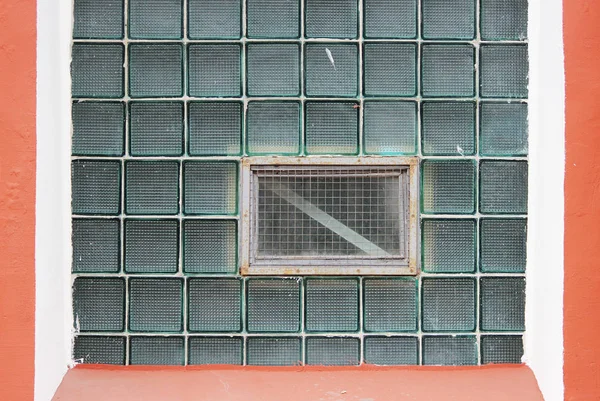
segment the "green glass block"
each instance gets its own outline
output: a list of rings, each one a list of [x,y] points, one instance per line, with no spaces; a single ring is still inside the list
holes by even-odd
[[[392,332],[417,331],[417,284],[415,280],[411,279],[384,279],[368,278],[364,280],[364,330],[370,332]]]
[[[358,303],[358,282],[356,279],[310,278],[306,280],[306,307],[305,323],[306,331],[313,332],[351,332],[359,330]]]
[[[178,44],[131,44],[129,47],[129,95],[134,98],[145,97],[179,97],[183,95],[183,53],[182,46]]]
[[[129,330],[143,332],[181,332],[183,329],[183,318],[182,314],[183,296],[183,280],[174,278],[133,278],[129,280]]]
[[[72,263],[72,269],[74,273],[84,272],[89,273],[117,273],[120,269],[120,222],[116,219],[73,219],[72,224],[72,246],[73,250]]]
[[[307,38],[345,38],[352,39],[357,37],[358,31],[358,6],[356,0],[305,0],[305,33]]]
[[[240,37],[241,31],[241,12],[242,6],[240,0],[188,0],[188,34],[191,39],[236,39]]]
[[[475,20],[476,0],[456,0],[452,1],[440,0],[422,0],[422,20],[423,38],[428,39],[473,39],[475,36]]]
[[[188,341],[188,364],[193,365],[241,365],[243,361],[243,338],[239,337],[190,337]]]
[[[73,4],[74,8],[74,16],[73,37],[76,39],[121,39],[123,36],[123,17],[124,11],[123,0],[106,1],[90,0],[75,0]]]
[[[358,153],[358,109],[355,107],[358,103],[350,102],[343,103],[339,102],[307,102],[306,107],[305,118],[306,152],[310,154],[345,154],[352,155]]]
[[[487,156],[523,156],[528,154],[528,105],[525,103],[481,103],[480,126],[480,154]]]
[[[475,55],[473,46],[465,44],[427,44],[422,46],[422,80],[421,84],[422,96],[429,97],[471,97],[475,95],[474,86],[474,75]]]
[[[364,343],[365,363],[371,365],[415,365],[419,364],[419,342],[417,337],[385,337],[369,336],[364,339]]]
[[[74,338],[73,359],[85,364],[100,364],[125,365],[125,337],[91,336],[77,336]]]
[[[481,219],[480,224],[480,234],[481,238],[480,249],[480,267],[482,272],[504,272],[517,273],[525,271],[527,257],[526,253],[527,233],[527,223],[526,219]]]
[[[238,246],[237,237],[237,223],[233,220],[188,220],[184,221],[183,264],[184,273],[235,273],[237,270],[237,250]]]
[[[471,161],[426,160],[422,164],[422,195],[421,200],[422,212],[427,213],[445,213],[452,214],[456,213],[469,214],[475,212],[475,164]]]
[[[300,328],[300,283],[299,279],[291,278],[273,279],[250,279],[247,283],[247,330],[250,332],[297,332]]]
[[[523,336],[481,336],[481,364],[503,364],[507,363],[512,364],[520,364],[523,356]]]
[[[288,0],[283,2],[279,0],[246,0],[247,14],[247,36],[250,38],[296,38],[299,36],[300,6],[300,0]]]
[[[179,205],[179,163],[174,161],[173,162],[157,161],[127,161],[125,164],[125,189],[126,213],[141,215],[148,214],[165,215],[178,213]]]
[[[238,332],[242,330],[241,321],[242,285],[241,280],[234,278],[230,279],[219,278],[215,279],[190,279],[188,282],[188,330],[195,332]]]
[[[71,74],[72,82],[72,96],[81,98],[85,97],[94,98],[121,98],[124,94],[123,74],[124,52],[124,46],[119,44],[75,43],[72,48]]]
[[[356,97],[358,93],[358,49],[356,45],[352,44],[316,44],[308,43],[305,48],[305,92],[306,96],[315,97]]]
[[[140,337],[136,336],[130,338],[130,350],[129,361],[131,365],[183,365],[185,361],[185,343],[183,337]]]
[[[246,131],[247,149],[248,154],[253,155],[280,154],[292,155],[300,153],[300,107],[299,103],[293,102],[249,102],[246,113],[247,123]]]
[[[253,365],[276,366],[290,366],[302,364],[302,338],[288,337],[277,338],[271,337],[249,337],[247,341],[247,365]]]
[[[242,123],[242,104],[238,102],[191,102],[189,105],[189,153],[193,156],[222,155],[239,155],[241,151]]]
[[[249,96],[298,96],[300,91],[300,50],[298,44],[274,43],[251,43],[246,46],[247,52],[246,60],[247,64],[247,92]]]
[[[186,214],[223,215],[233,215],[237,213],[238,165],[234,162],[221,161],[213,162],[191,162],[189,161],[184,163],[184,210]]]
[[[107,156],[122,156],[124,151],[125,111],[124,104],[117,102],[74,102],[72,105],[72,122],[73,126],[72,143],[72,151],[73,155]]]
[[[486,331],[521,331],[525,330],[524,316],[525,302],[525,278],[505,278],[487,277],[481,279],[481,330]]]
[[[481,5],[481,31],[482,39],[487,40],[523,40],[527,38],[528,0],[482,0]]]
[[[129,37],[137,39],[178,39],[182,38],[183,28],[183,0],[128,0],[129,8]]]
[[[306,340],[306,364],[311,365],[337,366],[352,365],[360,365],[360,339],[356,338],[322,337],[308,337]]]
[[[75,329],[83,332],[88,331],[105,331],[114,332],[123,331],[124,327],[125,305],[125,281],[121,278],[97,278],[76,278],[73,285],[73,322]]]
[[[422,151],[424,155],[449,155],[453,156],[472,155],[475,153],[475,140],[476,124],[475,115],[476,113],[475,104],[470,102],[423,102],[422,107]]]
[[[481,213],[506,213],[510,214],[527,213],[528,185],[528,163],[525,161],[493,161],[487,160],[480,163],[480,209]]]
[[[423,344],[423,365],[452,365],[456,366],[469,365],[476,365],[478,357],[477,342],[475,336],[424,336],[422,340]]]
[[[364,34],[366,38],[398,38],[411,39],[416,37],[417,33],[417,0],[402,0],[391,2],[387,0],[364,0]]]
[[[422,266],[424,271],[435,273],[471,273],[475,271],[476,255],[476,224],[474,220],[423,220],[422,225]]]
[[[366,43],[364,47],[364,94],[367,96],[405,96],[407,97],[416,95],[416,68],[417,48],[415,44],[399,43]]]
[[[241,56],[240,45],[236,44],[194,44],[189,46],[188,51],[188,72],[189,78],[188,87],[189,95],[193,97],[237,97],[241,96]]]
[[[125,259],[124,268],[127,273],[176,273],[178,269],[179,243],[179,225],[177,220],[125,220]]]
[[[364,104],[364,115],[363,119],[364,129],[364,141],[365,153],[369,154],[390,155],[412,154],[416,153],[417,128],[417,104],[413,102],[398,102],[366,101]]]
[[[120,191],[121,163],[118,161],[104,161],[76,160],[72,162],[71,174],[72,182],[72,212],[75,214],[95,214],[116,215],[120,213]]]
[[[183,152],[183,126],[184,116],[183,103],[179,102],[131,102],[129,111],[130,135],[129,151],[132,156],[180,156]]]
[[[428,332],[459,331],[471,331],[475,330],[476,286],[474,280],[469,278],[422,278],[422,330]]]
[[[528,94],[528,66],[529,66],[527,45],[495,45],[483,44],[480,48],[480,91],[481,97],[502,98],[527,98]]]

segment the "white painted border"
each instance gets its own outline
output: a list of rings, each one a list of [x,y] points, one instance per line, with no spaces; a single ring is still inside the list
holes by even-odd
[[[35,265],[36,273],[35,365],[35,377],[34,400],[39,401],[50,400],[71,363],[71,280],[70,275],[71,255],[70,220],[70,64],[71,0],[37,0],[37,105],[36,122],[37,140]]]
[[[529,116],[529,209],[526,311],[525,362],[533,369],[546,401],[560,401],[564,399],[563,367],[563,302],[564,250],[564,166],[565,158],[564,133],[565,121],[564,114],[565,90],[562,22],[562,0],[529,0],[529,47],[530,63],[529,96],[530,101]]]

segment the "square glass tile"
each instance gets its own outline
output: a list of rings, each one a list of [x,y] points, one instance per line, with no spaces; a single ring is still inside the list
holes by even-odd
[[[527,98],[528,94],[528,65],[529,65],[527,44],[507,45],[485,44],[480,47],[480,89],[481,97],[490,98]]]
[[[524,272],[526,267],[527,219],[490,219],[486,218],[480,220],[480,268],[482,272],[500,272],[515,273]]]
[[[423,102],[422,107],[422,150],[424,155],[444,155],[457,156],[472,155],[476,152],[475,145],[475,132],[476,120],[475,116],[476,112],[475,104],[471,102]]]
[[[188,47],[188,87],[189,95],[193,97],[237,97],[241,96],[241,49],[239,44],[193,44]]]
[[[421,180],[422,180],[421,187],[422,192],[421,199],[421,204],[422,212],[426,213],[453,214],[459,213],[466,214],[472,214],[475,210],[475,164],[471,161],[427,160],[422,163]]]
[[[191,39],[235,39],[240,37],[241,33],[241,11],[242,7],[241,0],[184,0],[188,2],[188,34]]]
[[[74,273],[115,273],[120,270],[120,222],[116,219],[73,219],[72,224],[72,246],[73,250],[72,265],[72,269]]]
[[[356,0],[305,0],[305,33],[307,38],[343,38],[352,39],[357,37],[358,31],[358,5]]]
[[[179,97],[183,95],[183,47],[179,44],[131,44],[129,47],[129,95],[134,98],[151,97]]]
[[[100,364],[125,365],[125,337],[93,336],[77,336],[74,338],[73,359],[86,364]]]
[[[481,336],[481,364],[489,364],[491,363],[498,364],[510,363],[515,364],[520,364],[523,356],[523,340],[522,336]]]
[[[364,345],[365,363],[373,365],[419,365],[419,341],[417,337],[394,337],[370,336],[364,338]]]
[[[251,43],[246,46],[247,52],[246,58],[247,68],[247,92],[249,96],[298,96],[300,91],[300,50],[299,45],[286,43]]]
[[[459,331],[471,331],[475,329],[476,323],[475,319],[476,311],[476,289],[475,280],[468,278],[422,278],[422,330],[428,332]]]
[[[527,38],[527,26],[528,0],[482,0],[481,5],[481,35],[484,40],[523,40]]]
[[[309,154],[347,154],[352,155],[358,153],[358,104],[353,102],[306,102],[305,118],[306,152]]]
[[[354,44],[340,44],[338,43],[324,44],[308,43],[305,48],[305,95],[311,97],[356,97],[358,93],[358,47]]]
[[[475,93],[474,91],[475,55],[473,46],[465,44],[425,44],[422,48],[422,77],[421,87],[423,97],[472,97]]]
[[[125,220],[125,260],[124,267],[126,273],[176,273],[178,269],[179,245],[179,225],[177,220]]]
[[[191,365],[241,365],[243,360],[243,338],[239,337],[190,337],[188,341],[188,363]]]
[[[360,339],[356,338],[332,337],[308,337],[306,340],[306,364],[311,365],[337,366],[352,365],[358,365],[360,362]]]
[[[370,332],[409,332],[417,330],[417,283],[414,279],[369,278],[363,280],[364,290],[364,330]]]
[[[300,330],[300,280],[293,278],[274,278],[272,279],[251,279],[247,281],[247,330],[250,332],[295,332]]]
[[[278,0],[246,0],[247,14],[247,36],[250,38],[299,38],[300,4],[300,0],[288,0],[284,1]]]
[[[392,2],[385,0],[364,0],[364,34],[365,38],[404,38],[406,39],[415,38],[417,34],[417,0],[400,0]]]
[[[486,103],[481,103],[480,110],[480,154],[487,156],[523,156],[528,154],[528,105],[525,103]]]
[[[137,39],[178,39],[182,38],[183,28],[183,0],[128,0],[129,8],[129,37]]]
[[[129,330],[139,332],[181,332],[183,329],[183,317],[182,313],[183,303],[183,280],[175,278],[131,278],[129,281]]]
[[[184,213],[189,214],[220,215],[233,215],[237,213],[237,207],[238,167],[237,163],[225,161],[205,162],[197,162],[189,161],[184,163]]]
[[[183,138],[184,116],[183,103],[179,102],[131,102],[129,111],[130,137],[129,151],[132,156],[180,156],[183,152]]]
[[[126,213],[136,215],[173,215],[178,213],[179,207],[179,163],[174,161],[129,161],[125,163],[125,193]]]
[[[528,163],[525,161],[511,161],[487,160],[480,162],[480,209],[481,213],[512,214],[527,213],[528,187]]]
[[[481,279],[481,330],[486,331],[523,331],[525,328],[524,316],[525,302],[525,279],[520,277],[516,278],[505,278],[487,277]]]
[[[306,279],[306,311],[305,322],[306,330],[310,332],[351,332],[358,331],[359,327],[358,306],[359,302],[358,295],[358,283],[357,279],[311,278]]]
[[[75,279],[73,286],[73,320],[75,329],[83,332],[88,331],[95,331],[116,332],[123,331],[124,327],[125,305],[125,281],[121,278],[85,278],[81,277]]]
[[[72,188],[72,212],[75,214],[93,214],[118,215],[120,211],[121,161],[106,161],[76,160],[72,162],[71,170]]]
[[[290,366],[302,364],[302,339],[294,337],[283,337],[279,338],[271,337],[249,337],[247,341],[247,365],[254,365],[279,366]]]
[[[473,273],[475,270],[476,258],[476,225],[475,220],[460,220],[456,219],[434,220],[428,220],[422,221],[422,267],[424,271],[434,273]]]
[[[299,103],[293,102],[249,102],[246,112],[247,124],[246,130],[247,150],[248,154],[253,155],[283,154],[292,155],[298,154],[300,150],[300,107]]]
[[[119,102],[74,102],[72,105],[72,121],[73,125],[72,144],[72,153],[76,155],[99,156],[122,156],[124,151],[125,111],[124,104]]]
[[[194,156],[225,155],[239,155],[241,151],[242,121],[242,103],[236,102],[191,102],[189,105],[189,111],[188,115],[189,121],[189,155]]]
[[[184,220],[183,243],[183,268],[185,273],[235,273],[237,270],[237,250],[238,246],[237,237],[237,224],[235,220]]]
[[[183,337],[140,337],[136,336],[130,338],[130,354],[129,356],[131,365],[183,365],[185,360],[185,346]]]
[[[72,82],[72,96],[76,98],[121,98],[124,94],[124,77],[123,73],[124,53],[124,46],[120,44],[77,43],[72,46],[71,76]]]
[[[368,43],[364,45],[364,94],[367,96],[392,96],[407,97],[416,95],[416,68],[417,48],[415,44],[397,43]]]
[[[421,0],[422,8],[422,26],[424,39],[473,39],[475,36],[475,20],[476,0],[455,0],[451,1],[443,0]]]
[[[242,302],[242,284],[241,280],[234,278],[204,278],[200,279],[190,279],[188,282],[188,330],[194,332],[239,332],[242,328],[241,306]]]
[[[475,336],[424,336],[422,340],[423,346],[423,365],[453,365],[457,366],[466,365],[476,365],[478,357],[477,342]]]
[[[365,153],[369,154],[390,155],[410,155],[416,153],[417,127],[417,104],[413,102],[371,101],[366,101],[364,104],[364,113],[363,117],[364,129],[364,143]]]
[[[123,8],[124,10],[123,0],[108,1],[88,0],[75,0],[73,4],[74,6],[74,16],[73,37],[77,39],[121,39],[123,36]]]

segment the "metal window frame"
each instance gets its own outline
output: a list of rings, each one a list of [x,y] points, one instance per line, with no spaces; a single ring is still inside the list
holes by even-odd
[[[420,252],[419,247],[419,162],[417,157],[393,157],[361,156],[357,157],[313,156],[259,156],[255,157],[244,157],[241,162],[241,180],[240,255],[240,274],[249,276],[256,275],[301,276],[316,275],[416,275],[419,271]],[[315,258],[315,262],[300,264],[290,263],[281,259],[275,259],[268,263],[262,262],[256,263],[252,256],[252,245],[255,235],[253,231],[253,206],[255,202],[252,187],[252,166],[321,166],[354,167],[364,166],[377,167],[406,167],[408,172],[408,206],[407,229],[405,233],[407,240],[407,247],[405,257],[401,262],[394,260],[391,264],[382,258],[380,263],[369,263],[369,259],[364,263],[350,264],[344,259],[331,259],[326,263],[319,263],[325,258]]]

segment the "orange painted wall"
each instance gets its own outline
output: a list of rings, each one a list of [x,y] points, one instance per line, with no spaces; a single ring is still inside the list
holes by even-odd
[[[35,212],[35,169],[36,147],[35,115],[36,109],[36,0],[0,0],[0,362],[0,399],[8,401],[33,400],[34,376],[34,333],[35,291],[34,238]]]
[[[565,189],[565,275],[564,320],[565,355],[564,372],[566,400],[600,400],[600,198],[600,2],[596,0],[564,0],[564,28],[566,87],[566,166]]]

